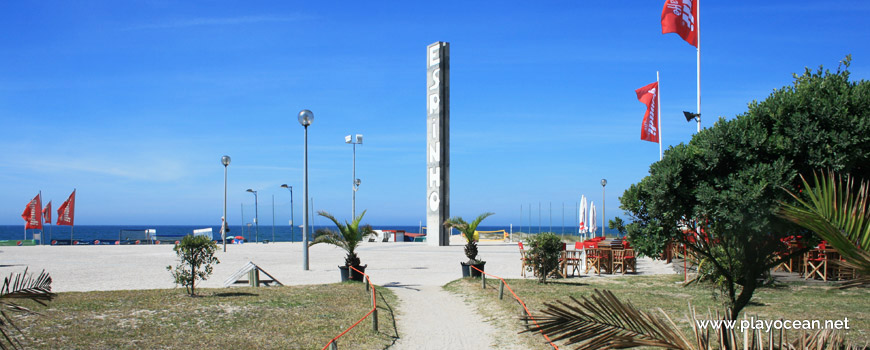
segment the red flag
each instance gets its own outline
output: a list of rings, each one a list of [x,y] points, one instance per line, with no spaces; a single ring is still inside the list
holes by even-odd
[[[75,193],[77,191],[74,190],[67,200],[59,207],[57,212],[58,216],[56,221],[56,225],[62,225],[73,226],[74,224]]]
[[[671,33],[676,33],[692,46],[698,47],[698,32],[699,28],[698,17],[698,0],[666,0],[663,9],[661,18],[662,34]]]
[[[44,223],[52,224],[51,209],[51,202],[50,200],[43,210],[42,213],[44,219]]]
[[[638,100],[647,106],[642,125],[641,134],[641,139],[652,142],[658,143],[660,138],[658,124],[658,116],[659,112],[657,104],[658,88],[658,82],[654,82],[636,90]]]
[[[42,212],[41,197],[39,193],[38,195],[31,200],[27,205],[23,213],[22,212],[22,217],[26,222],[25,229],[42,229]]]

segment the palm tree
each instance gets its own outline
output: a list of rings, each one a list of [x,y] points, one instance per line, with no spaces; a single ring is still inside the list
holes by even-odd
[[[347,252],[345,262],[345,266],[353,266],[357,269],[360,265],[360,260],[356,254],[355,250],[364,237],[374,232],[369,224],[362,227],[359,226],[362,219],[366,212],[365,209],[361,214],[356,217],[352,222],[343,224],[338,221],[334,216],[324,211],[319,211],[318,215],[322,216],[332,221],[338,229],[339,233],[329,229],[318,229],[310,246],[322,243],[334,245],[343,249]]]
[[[844,177],[829,171],[826,177],[814,173],[814,183],[812,187],[801,174],[805,196],[802,197],[786,190],[799,204],[781,203],[780,215],[786,219],[814,232],[835,248],[845,260],[842,264],[856,270],[859,279],[843,282],[840,287],[870,286],[870,235],[870,212],[868,206],[870,202],[870,183],[864,179],[856,188],[854,179],[848,175]]]
[[[477,259],[478,250],[477,245],[477,240],[475,236],[475,233],[478,226],[484,219],[495,214],[490,212],[487,212],[480,215],[470,223],[466,222],[462,217],[453,217],[445,221],[444,225],[449,228],[455,228],[464,234],[466,240],[465,253],[470,260],[466,263],[470,265],[482,262]]]
[[[34,314],[35,312],[23,306],[17,304],[14,300],[19,299],[29,299],[44,306],[56,296],[51,290],[52,279],[44,270],[34,279],[27,274],[27,269],[22,273],[13,273],[4,279],[2,290],[0,290],[0,335],[2,335],[2,339],[0,339],[0,349],[14,349],[21,348],[21,343],[17,340],[13,331],[22,332],[13,322],[13,313]]]

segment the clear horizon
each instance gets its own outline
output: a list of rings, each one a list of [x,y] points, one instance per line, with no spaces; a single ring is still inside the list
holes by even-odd
[[[363,181],[356,197],[357,214],[368,208],[365,223],[425,223],[425,46],[443,40],[451,44],[451,216],[471,217],[495,211],[485,227],[527,224],[529,203],[535,225],[539,202],[544,223],[552,201],[554,223],[561,220],[563,202],[567,226],[581,194],[594,201],[601,216],[601,178],[607,178],[605,219],[623,216],[618,199],[627,187],[643,178],[658,157],[658,145],[639,139],[644,108],[633,91],[661,77],[662,135],[664,148],[688,141],[695,132],[695,122],[687,123],[681,111],[695,111],[695,49],[674,34],[660,34],[661,1],[596,5],[564,1],[548,4],[509,2],[498,5],[449,1],[435,9],[421,4],[269,2],[241,4],[87,2],[0,3],[0,30],[11,34],[0,38],[0,150],[0,225],[23,225],[23,207],[41,190],[44,205],[51,199],[54,211],[76,188],[76,225],[188,225],[192,222],[220,224],[223,207],[223,155],[230,155],[227,210],[230,224],[239,225],[242,204],[249,223],[255,199],[246,189],[258,190],[261,223],[271,219],[271,196],[275,197],[276,222],[289,222],[290,194],[281,184],[293,185],[295,224],[302,224],[302,129],[295,117],[301,109],[311,109],[316,117],[309,129],[310,194],[316,210],[326,210],[342,221],[351,217],[351,146],[344,143],[345,134],[364,134],[364,143],[356,149],[356,175]],[[852,81],[870,78],[870,52],[868,48],[870,4],[862,1],[778,1],[703,3],[701,11],[702,126],[709,129],[720,116],[728,120],[745,111],[747,104],[793,82],[792,74],[823,66],[832,71],[850,53]]]

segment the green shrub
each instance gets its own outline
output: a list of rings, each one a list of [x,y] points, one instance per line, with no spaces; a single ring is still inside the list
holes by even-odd
[[[558,236],[552,233],[540,233],[529,238],[528,243],[530,248],[528,255],[531,259],[540,283],[546,283],[546,277],[552,272],[559,267],[559,260],[563,244]]]
[[[173,277],[176,284],[184,286],[189,295],[194,296],[196,280],[206,280],[213,270],[212,265],[220,262],[214,255],[217,250],[217,246],[215,242],[209,238],[204,236],[199,236],[187,235],[173,248],[180,260],[178,265],[173,269],[171,265],[166,267]]]

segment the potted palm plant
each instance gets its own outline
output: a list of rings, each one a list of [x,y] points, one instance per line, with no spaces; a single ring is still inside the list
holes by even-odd
[[[447,228],[455,228],[463,233],[466,240],[465,253],[469,260],[466,262],[461,262],[463,277],[479,277],[481,272],[469,267],[473,266],[482,271],[484,270],[485,261],[477,259],[478,251],[477,242],[478,238],[476,232],[476,230],[481,221],[495,213],[486,212],[480,215],[470,223],[466,222],[462,217],[453,217],[443,223]]]
[[[331,244],[344,249],[347,253],[344,266],[339,266],[341,274],[341,281],[343,282],[349,279],[356,281],[363,281],[363,276],[349,268],[351,266],[363,273],[367,266],[360,265],[360,259],[356,254],[355,250],[364,237],[372,233],[372,229],[370,225],[360,226],[360,222],[366,212],[365,210],[351,222],[340,223],[334,216],[324,211],[319,211],[318,215],[322,216],[332,221],[337,227],[339,232],[324,228],[317,230],[314,238],[310,245],[311,246],[322,243]]]

